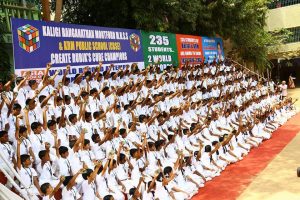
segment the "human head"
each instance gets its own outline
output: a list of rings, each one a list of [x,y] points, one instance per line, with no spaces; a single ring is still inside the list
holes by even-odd
[[[45,162],[50,161],[50,157],[49,152],[45,150],[41,150],[38,155],[41,160],[41,161]]]
[[[108,195],[104,196],[103,200],[114,200],[114,197],[111,195]]]
[[[40,134],[42,131],[42,124],[39,122],[33,122],[31,125],[31,129],[34,133],[35,134]]]
[[[27,154],[22,154],[20,157],[21,163],[23,167],[29,167],[31,164],[31,160],[29,155]]]
[[[36,81],[37,80],[30,80],[29,79],[28,84],[32,90],[36,90],[38,86],[38,85]]]
[[[84,144],[83,149],[85,150],[89,150],[90,148],[90,140],[86,139],[84,139]]]
[[[19,115],[21,113],[21,109],[22,109],[20,104],[16,103],[13,105],[13,109],[12,114],[15,116]]]
[[[53,187],[48,183],[45,183],[41,185],[40,189],[45,196],[46,196],[50,195],[53,191]]]
[[[25,103],[29,110],[31,110],[35,109],[36,105],[36,103],[34,99],[29,99],[31,98],[27,99]]]
[[[5,143],[9,141],[8,132],[4,130],[2,131],[0,131],[0,141],[1,143]]]
[[[75,114],[70,114],[68,118],[69,118],[69,120],[72,124],[76,124],[77,122],[77,115]]]
[[[60,146],[59,149],[59,153],[62,158],[67,158],[69,154],[68,149],[68,148],[64,146]]]
[[[47,122],[47,126],[50,131],[51,129],[51,131],[56,129],[56,121],[52,120],[50,120]]]

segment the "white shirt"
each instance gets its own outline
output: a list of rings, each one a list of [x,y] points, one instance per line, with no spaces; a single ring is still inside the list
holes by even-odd
[[[96,196],[97,189],[96,185],[94,181],[89,184],[87,179],[82,182],[82,191],[85,191],[82,194],[82,200],[98,200],[98,198]]]
[[[74,186],[69,190],[67,190],[67,187],[63,187],[62,192],[62,200],[78,200],[81,196],[75,186]]]
[[[35,169],[28,167],[30,168],[25,168],[22,166],[20,170],[18,168],[18,172],[24,185],[21,186],[21,190],[23,187],[24,186],[26,188],[32,187],[34,185],[33,178],[37,176],[37,171],[36,173]]]
[[[0,149],[7,161],[10,161],[12,165],[12,159],[15,154],[13,147],[8,143],[0,143]],[[4,166],[4,161],[3,163],[2,159],[0,159],[0,165]]]

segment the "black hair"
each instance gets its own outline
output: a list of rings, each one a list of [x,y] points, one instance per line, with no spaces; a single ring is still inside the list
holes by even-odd
[[[74,82],[77,78],[78,77],[80,76],[80,74],[76,74],[74,78]]]
[[[138,153],[138,149],[134,148],[132,149],[130,149],[130,154],[133,158],[133,156],[137,151]]]
[[[114,197],[111,195],[108,195],[104,196],[103,200],[110,200]]]
[[[205,149],[205,152],[211,152],[211,150],[212,150],[210,145],[206,145],[204,149]]]
[[[119,130],[120,135],[122,135],[126,133],[126,129],[122,128]]]
[[[19,129],[19,134],[21,134],[27,131],[27,128],[24,126],[20,126]]]
[[[91,71],[87,71],[86,73],[85,71],[85,77],[90,76],[91,76]]]
[[[70,100],[72,98],[68,95],[64,95],[64,100],[67,101],[65,100]]]
[[[56,125],[56,121],[54,120],[50,120],[47,122],[47,126],[48,128],[52,126]]]
[[[20,109],[22,109],[21,105],[17,103],[16,102],[13,106],[13,110]]]
[[[16,79],[16,83],[17,85],[23,80],[25,79],[22,77],[17,77]],[[4,84],[4,81],[3,82]]]
[[[157,150],[161,145],[162,145],[164,141],[162,140],[157,140],[159,141],[155,141],[155,146]]]
[[[21,162],[22,165],[26,160],[30,159],[30,155],[26,154],[23,154],[20,156]]]
[[[45,183],[41,185],[40,189],[42,192],[42,193],[46,195],[47,190],[50,186],[50,184],[49,183]]]
[[[109,87],[105,86],[102,90],[102,92],[106,92],[104,91],[109,90]]]
[[[165,167],[163,171],[164,175],[170,174],[172,171],[172,167],[168,166],[166,167]]]
[[[89,143],[90,145],[90,140],[86,139],[84,139],[84,146],[88,145]]]
[[[68,148],[64,146],[60,146],[59,149],[59,154],[61,155],[67,152],[68,152]]]
[[[77,117],[77,115],[75,114],[70,114],[68,117],[69,121],[73,121],[72,120]]]
[[[146,117],[145,115],[140,115],[139,117],[139,121],[141,124]]]
[[[91,95],[98,92],[97,91],[97,90],[98,89],[94,88],[90,90],[90,95]]]
[[[35,131],[33,130],[35,130],[40,126],[41,126],[43,125],[39,122],[33,122],[31,125],[31,130]]]
[[[128,109],[130,105],[126,104],[125,106],[124,104],[124,110],[128,110]]]
[[[183,130],[183,134],[187,134],[189,129],[183,129],[182,132]]]
[[[26,103],[27,107],[32,99],[28,98],[27,100],[26,98],[25,105]]]
[[[132,127],[133,123],[134,122],[130,122],[128,125],[129,130],[131,127]]]
[[[125,154],[121,153],[120,154],[120,158],[118,159],[123,160],[126,158]]]
[[[45,156],[47,153],[47,151],[45,150],[41,150],[38,154],[38,155],[41,160],[44,156],[45,158]]]
[[[168,137],[169,142],[173,137],[174,135],[169,134]]]
[[[100,116],[100,112],[98,111],[97,111],[93,113],[93,118],[95,119],[99,117]]]
[[[93,134],[91,137],[92,141],[95,142],[96,142],[96,140],[99,136],[100,138],[99,134]]]
[[[1,139],[4,135],[8,134],[8,132],[4,130],[0,131],[0,137]]]
[[[63,185],[66,186],[68,185],[70,181],[73,177],[74,176],[65,176],[65,180],[63,181]]]
[[[85,173],[82,174],[83,179],[86,180],[87,180],[87,179],[91,174],[93,171],[92,169],[86,169]]]
[[[89,95],[89,93],[85,91],[84,90],[81,94],[81,97],[84,97]]]
[[[46,96],[44,95],[40,95],[38,99],[40,103],[45,99],[46,99]]]
[[[132,196],[133,196],[136,190],[136,188],[134,187],[129,190],[129,195]]]
[[[219,142],[223,142],[224,140],[224,136],[220,136],[222,137],[219,137]]]
[[[85,119],[87,119],[87,118],[92,116],[91,113],[92,112],[85,112]]]
[[[97,172],[98,175],[102,172],[104,168],[103,167],[102,165],[101,165]],[[95,167],[94,171],[96,169],[96,165]]]
[[[32,85],[36,83],[36,80],[29,80],[28,83],[29,86],[32,87]]]
[[[154,146],[155,148],[155,143],[150,141],[148,143],[149,148],[153,147]]]
[[[152,182],[153,181],[149,181],[147,184],[148,188],[149,188]],[[155,181],[154,183],[154,187],[156,185]]]

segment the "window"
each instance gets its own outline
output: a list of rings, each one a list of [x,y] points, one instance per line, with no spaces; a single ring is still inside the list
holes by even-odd
[[[289,43],[300,42],[300,26],[298,27],[289,28],[286,30],[288,30],[293,34],[287,39],[286,43]]]
[[[300,3],[300,0],[274,0],[273,2],[268,5],[269,10],[270,9],[274,9],[287,6],[298,4]]]

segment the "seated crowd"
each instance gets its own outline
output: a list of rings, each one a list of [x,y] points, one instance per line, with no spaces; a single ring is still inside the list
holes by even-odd
[[[10,80],[3,87],[0,106],[0,152],[7,162],[0,158],[0,163],[12,177],[16,176],[11,169],[16,169],[21,194],[34,199],[55,199],[55,194],[60,190],[62,200],[92,200],[96,199],[111,200],[134,199],[173,200],[190,199],[208,181],[219,175],[228,165],[242,160],[252,148],[258,147],[263,141],[271,138],[273,132],[296,113],[291,98],[281,98],[279,88],[271,81],[263,81],[249,71],[228,61],[218,63],[204,64],[193,66],[187,65],[180,69],[168,67],[162,72],[158,66],[149,66],[141,71],[135,64],[111,73],[113,65],[106,71],[100,73],[101,63],[92,71],[87,67],[71,81],[68,74],[70,66],[64,70],[62,80],[56,81],[58,72],[49,77],[50,64],[46,67],[45,75],[40,83],[35,80],[30,80],[30,74]],[[11,84],[16,80],[16,87],[11,92]],[[13,187],[8,181],[7,187]]]

